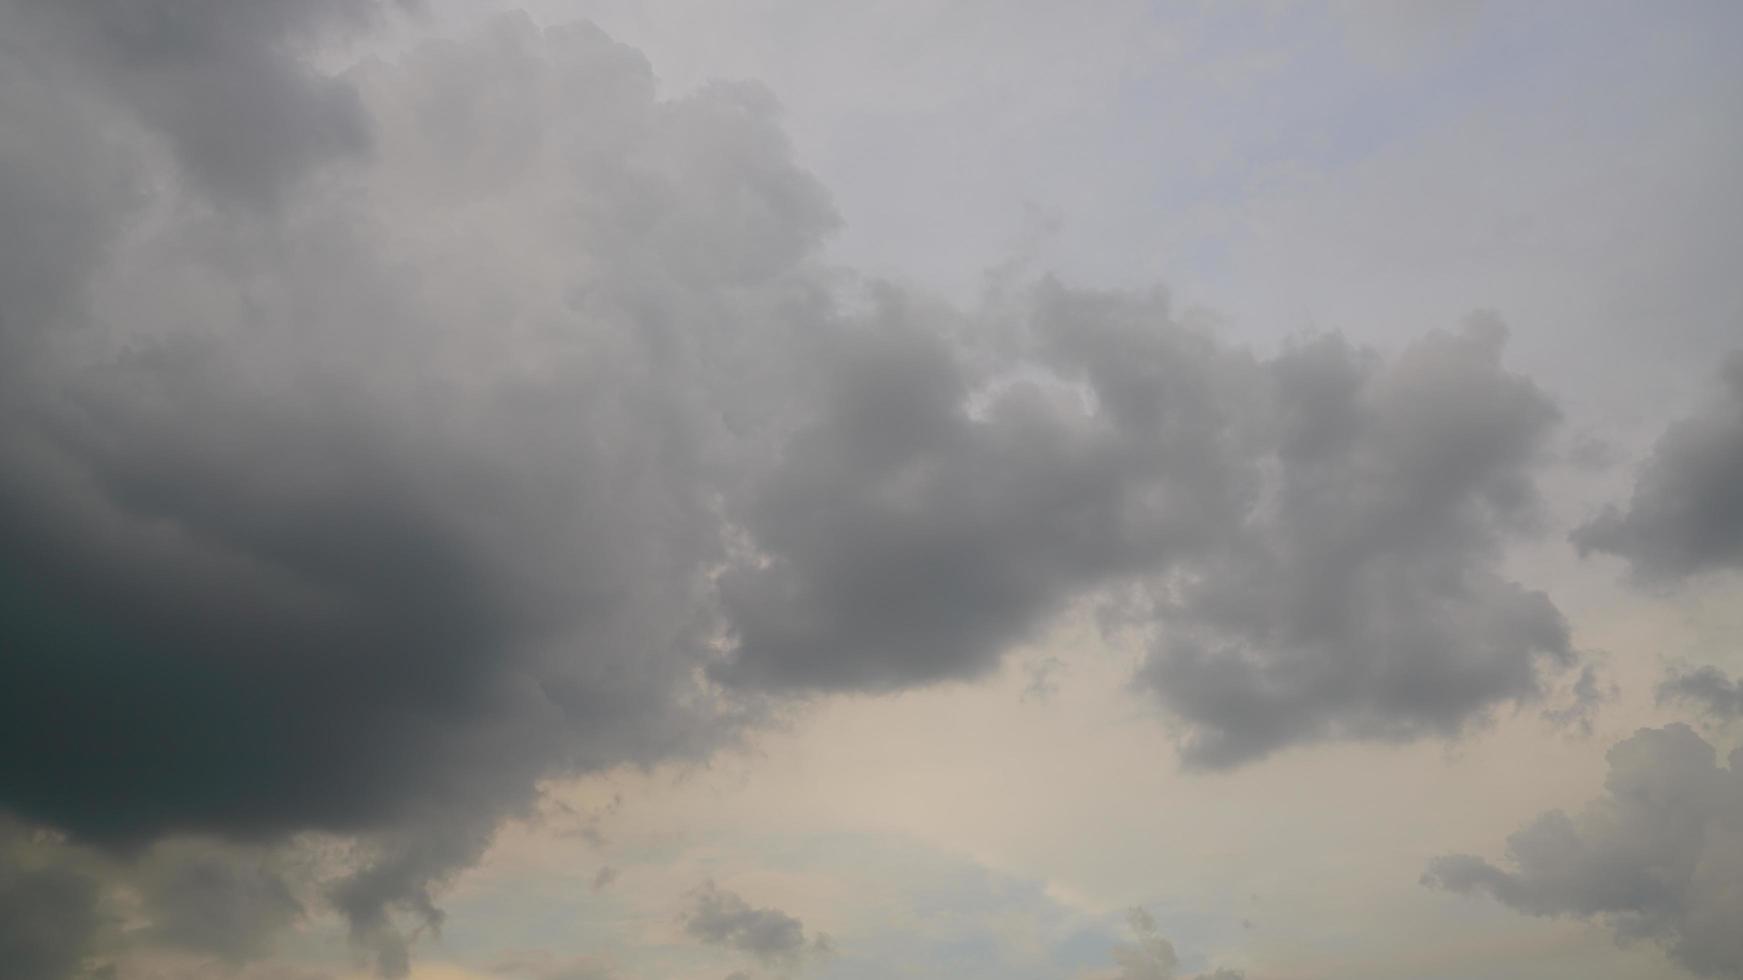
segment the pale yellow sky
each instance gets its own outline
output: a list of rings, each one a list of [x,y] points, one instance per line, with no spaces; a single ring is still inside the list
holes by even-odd
[[[1136,650],[1104,642],[1087,616],[1076,616],[1013,656],[994,679],[885,697],[829,700],[795,712],[789,725],[699,769],[626,771],[549,787],[550,795],[580,813],[600,813],[601,846],[562,832],[568,821],[510,828],[482,864],[457,883],[454,900],[552,874],[580,883],[602,864],[618,870],[609,899],[655,942],[671,927],[671,897],[706,877],[796,915],[823,932],[862,936],[901,922],[926,876],[890,866],[881,847],[855,862],[855,839],[908,842],[919,853],[954,859],[1043,887],[1048,898],[1084,921],[1116,922],[1131,905],[1197,909],[1182,920],[1211,919],[1215,943],[1175,935],[1177,945],[1265,978],[1442,976],[1645,977],[1680,975],[1651,943],[1622,948],[1597,924],[1517,917],[1470,897],[1434,892],[1417,882],[1429,858],[1443,852],[1499,855],[1507,835],[1546,809],[1575,810],[1602,790],[1608,746],[1635,730],[1677,717],[1651,701],[1660,670],[1652,656],[1606,657],[1603,678],[1618,689],[1588,736],[1558,730],[1530,710],[1503,717],[1451,744],[1312,746],[1229,773],[1184,773],[1154,712],[1125,686]],[[1575,627],[1576,643],[1589,650],[1709,650],[1740,631],[1732,586],[1722,584],[1681,601],[1648,599],[1613,586]],[[791,849],[826,836],[842,851],[828,869],[807,870]],[[1040,657],[1058,657],[1057,691],[1044,698],[1025,695]],[[596,900],[576,894],[577,916]]]

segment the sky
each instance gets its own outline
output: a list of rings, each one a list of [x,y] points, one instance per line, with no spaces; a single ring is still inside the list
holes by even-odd
[[[1670,980],[1743,974],[1743,276],[1740,6],[1723,2],[943,0],[0,0],[0,871],[0,980]]]

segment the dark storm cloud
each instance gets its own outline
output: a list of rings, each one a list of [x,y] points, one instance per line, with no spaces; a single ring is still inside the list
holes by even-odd
[[[1672,670],[1658,688],[1656,695],[1660,704],[1677,703],[1697,709],[1705,716],[1715,721],[1726,722],[1743,718],[1743,682],[1730,678],[1724,673],[1711,665],[1697,668]]]
[[[1611,507],[1575,532],[1572,538],[1583,552],[1598,551],[1626,558],[1635,577],[1645,582],[1662,582],[1706,571],[1743,568],[1743,448],[1743,351],[1728,356],[1720,373],[1720,391],[1705,413],[1673,424],[1662,435],[1638,473],[1632,497],[1624,510]]]
[[[681,918],[686,933],[700,942],[726,947],[749,955],[767,965],[792,969],[807,953],[827,951],[829,942],[821,935],[807,940],[802,921],[778,909],[754,907],[736,893],[721,889],[710,880],[693,892]]]
[[[79,844],[60,834],[30,827],[0,815],[0,968],[23,963],[26,977],[104,977],[133,949],[191,955],[196,962],[219,964],[232,974],[271,952],[288,927],[304,919],[311,880],[305,857],[286,847],[266,849],[187,839],[165,840],[137,854],[119,854]]]
[[[9,309],[0,452],[0,805],[93,842],[131,849],[179,832],[271,843],[303,829],[361,836],[362,862],[329,892],[392,973],[406,965],[398,912],[434,924],[430,887],[483,850],[498,817],[525,807],[541,774],[698,752],[715,743],[731,718],[692,678],[702,660],[706,566],[719,551],[705,476],[719,418],[685,372],[733,356],[740,321],[782,327],[813,311],[815,290],[790,270],[833,217],[813,181],[793,168],[756,90],[721,86],[679,103],[656,103],[646,63],[591,29],[542,33],[511,19],[464,44],[434,46],[357,79],[380,130],[381,165],[347,170],[339,188],[285,198],[274,221],[156,200],[126,244],[68,246],[52,300]],[[24,231],[58,235],[57,208],[85,209],[85,171],[41,164],[0,190],[7,205],[64,179]],[[154,157],[125,98],[90,110],[138,181],[152,182]],[[427,101],[445,92],[441,107],[504,128],[459,145]],[[35,282],[31,247],[8,251],[6,276]],[[8,153],[39,120],[8,116]],[[447,234],[448,213],[471,208],[465,240]],[[44,89],[44,128],[58,133],[57,92]]]
[[[406,972],[410,930],[438,927],[437,889],[485,850],[500,819],[529,810],[540,777],[709,752],[777,695],[903,687],[982,674],[1058,609],[1112,587],[1138,595],[1156,644],[1139,682],[1181,721],[1192,762],[1227,765],[1305,740],[1446,734],[1495,707],[1536,697],[1542,674],[1573,660],[1554,606],[1498,573],[1502,538],[1532,523],[1531,464],[1554,413],[1541,392],[1501,367],[1497,325],[1431,336],[1391,361],[1327,337],[1264,358],[1179,324],[1160,295],[1096,294],[1047,283],[964,313],[880,286],[864,310],[839,303],[816,249],[836,221],[825,192],[793,163],[771,99],[754,85],[720,85],[661,101],[642,56],[586,26],[541,31],[517,17],[330,78],[310,66],[308,46],[371,15],[365,2],[55,5],[0,3],[0,217],[10,218],[0,274],[0,807],[150,868],[152,845],[192,834],[269,850],[308,830],[353,840],[357,858],[311,897],[337,906],[386,973]],[[245,959],[303,907],[245,868],[195,865],[140,880],[167,904],[157,937]]]
[[[1604,919],[1621,941],[1647,939],[1662,943],[1672,957],[1699,976],[1743,977],[1743,936],[1736,927],[1743,919],[1743,817],[1743,750],[1732,752],[1728,767],[1717,764],[1716,749],[1684,725],[1658,729],[1644,729],[1610,749],[1606,793],[1574,817],[1559,811],[1548,812],[1508,839],[1509,870],[1472,855],[1451,855],[1435,859],[1423,881],[1453,891],[1487,893],[1512,908],[1533,915]]]

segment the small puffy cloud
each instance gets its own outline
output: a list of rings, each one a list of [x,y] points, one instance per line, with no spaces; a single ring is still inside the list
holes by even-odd
[[[1484,893],[1519,911],[1533,915],[1599,919],[1608,923],[1619,941],[1649,940],[1662,944],[1671,957],[1701,977],[1743,977],[1743,892],[1737,885],[1743,878],[1743,750],[1733,751],[1727,765],[1719,765],[1715,748],[1686,726],[1677,724],[1657,729],[1644,729],[1610,749],[1606,792],[1576,815],[1549,811],[1509,838],[1505,867],[1474,855],[1449,855],[1434,859],[1423,879],[1426,884],[1459,892]]]
[[[1672,669],[1658,687],[1657,694],[1659,704],[1674,703],[1694,708],[1707,718],[1721,723],[1743,718],[1743,680],[1732,679],[1714,666],[1703,666],[1691,669]]]
[[[1582,551],[1611,553],[1627,560],[1635,578],[1648,582],[1663,582],[1706,571],[1743,569],[1743,470],[1743,350],[1729,355],[1720,372],[1719,392],[1703,414],[1673,423],[1662,435],[1638,473],[1632,496],[1625,508],[1607,507],[1599,516],[1575,531],[1572,538]]]
[[[807,955],[828,952],[828,939],[820,935],[807,939],[802,921],[776,908],[753,906],[738,894],[720,888],[711,880],[691,893],[680,919],[686,934],[702,943],[724,947],[749,955],[764,965],[789,970],[798,966]]]
[[[1082,980],[1244,980],[1245,974],[1220,967],[1210,973],[1185,976],[1180,971],[1178,957],[1172,944],[1159,933],[1155,919],[1142,907],[1128,911],[1128,923],[1133,933],[1133,941],[1116,945],[1113,951],[1114,966],[1106,970],[1096,971],[1085,976]]]

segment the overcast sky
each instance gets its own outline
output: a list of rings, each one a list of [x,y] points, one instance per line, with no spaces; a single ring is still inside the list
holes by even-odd
[[[0,980],[1472,980],[1743,979],[1743,232],[1742,7],[1728,2],[1189,2],[989,0],[0,0]]]

